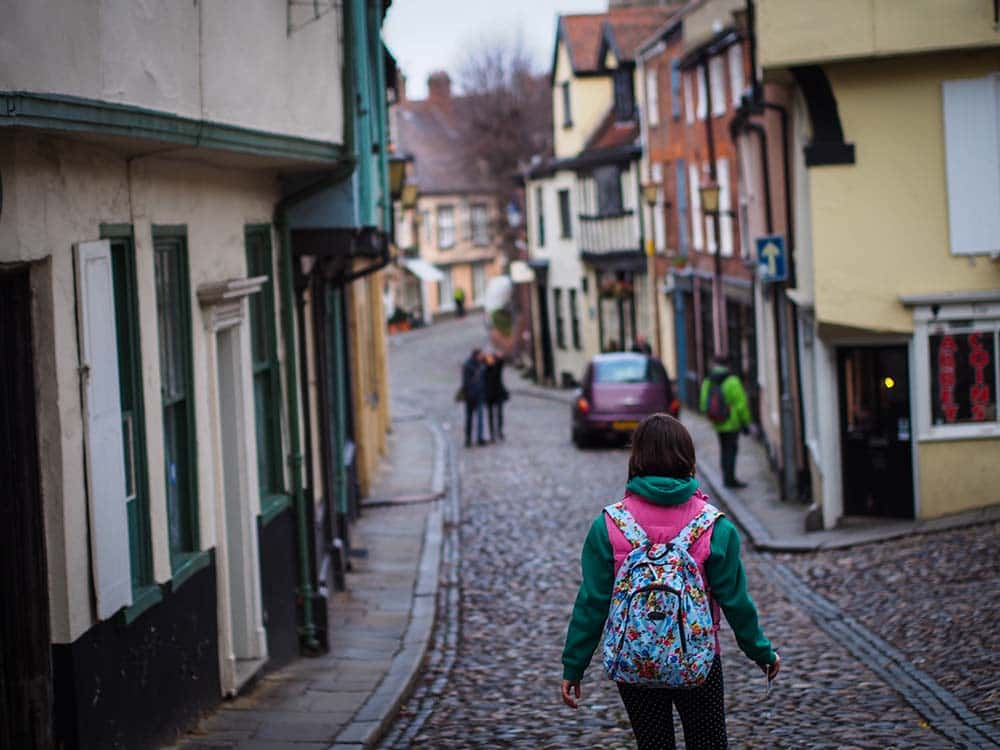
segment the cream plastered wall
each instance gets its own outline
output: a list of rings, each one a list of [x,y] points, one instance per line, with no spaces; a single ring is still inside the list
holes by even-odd
[[[332,11],[288,34],[287,3],[270,0],[202,0],[198,2],[162,2],[158,0],[99,0],[73,3],[66,0],[34,0],[4,4],[4,21],[0,26],[0,89],[52,93],[142,107],[188,117],[238,125],[260,130],[336,142],[343,139],[341,14]]]
[[[1000,440],[923,441],[919,444],[918,459],[918,471],[920,488],[918,512],[920,518],[931,518],[997,503],[1000,483]]]
[[[553,113],[554,153],[557,158],[565,158],[578,154],[610,108],[613,100],[613,89],[610,77],[600,76],[576,77],[573,72],[568,53],[564,45],[560,40],[557,51],[553,91]],[[572,122],[572,127],[564,128],[562,83],[569,81]]]
[[[706,43],[722,29],[732,26],[734,22],[733,14],[746,8],[746,0],[708,0],[699,5],[695,4],[691,11],[684,16],[684,52],[688,51]],[[808,4],[798,0],[803,5]]]
[[[154,578],[162,583],[171,577],[167,531],[158,340],[151,225],[187,225],[191,294],[194,389],[198,459],[200,548],[215,546],[215,451],[208,436],[214,433],[215,410],[210,401],[206,359],[210,333],[205,329],[196,293],[200,284],[246,275],[244,225],[269,222],[279,191],[273,172],[213,168],[188,162],[136,159],[130,164],[107,149],[29,133],[14,136],[14,175],[4,174],[5,201],[0,262],[49,259],[52,303],[51,338],[37,341],[41,357],[56,364],[39,387],[54,392],[58,405],[39,425],[41,443],[59,443],[60,466],[42,465],[53,641],[70,642],[88,629],[95,619],[91,610],[83,452],[73,261],[73,243],[100,238],[100,223],[133,224],[141,336]],[[12,233],[6,222],[17,221]]]
[[[809,170],[816,316],[819,322],[883,331],[912,332],[912,314],[898,302],[899,295],[959,290],[991,289],[997,286],[1000,276],[987,257],[951,256],[949,246],[941,85],[944,80],[977,77],[1000,70],[1000,55],[996,52],[957,53],[833,65],[825,67],[836,97],[846,140],[856,145],[856,165],[814,167]]]
[[[757,18],[759,62],[764,68],[856,58],[949,49],[982,47],[1000,44],[1000,30],[994,28],[992,3],[987,0],[808,0],[759,0]],[[685,20],[685,34],[690,23]]]

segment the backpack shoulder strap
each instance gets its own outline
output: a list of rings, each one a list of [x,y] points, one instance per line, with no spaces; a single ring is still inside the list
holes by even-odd
[[[646,545],[649,541],[647,535],[629,511],[624,507],[624,501],[604,507],[604,512],[609,516],[616,527],[620,530],[627,541],[635,548]]]
[[[702,509],[677,535],[673,540],[673,544],[688,549],[724,514],[714,506],[706,502]]]

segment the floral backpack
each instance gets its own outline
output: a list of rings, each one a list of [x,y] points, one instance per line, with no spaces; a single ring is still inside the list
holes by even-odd
[[[716,649],[710,601],[698,566],[688,550],[723,514],[709,503],[668,543],[652,543],[622,502],[608,506],[603,509],[633,548],[621,565],[615,580],[609,614],[603,636],[603,663],[607,677],[618,682],[663,687],[694,687],[705,683],[715,658]]]

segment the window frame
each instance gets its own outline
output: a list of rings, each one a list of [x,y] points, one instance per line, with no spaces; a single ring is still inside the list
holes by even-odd
[[[154,577],[150,507],[150,494],[142,358],[142,337],[133,226],[126,224],[100,224],[100,238],[109,240],[111,248],[121,408],[123,420],[123,440],[130,440],[131,465],[125,460],[126,481],[131,480],[134,495],[126,498],[132,595],[132,605],[122,610],[126,623],[131,622],[150,607],[162,600],[162,592]],[[124,388],[128,379],[133,403],[128,405]],[[130,417],[131,427],[126,430],[125,421],[127,413]]]
[[[562,289],[553,287],[552,291],[553,295],[553,312],[556,334],[556,344],[558,349],[563,350],[567,349],[565,337],[564,322],[564,318],[562,312]]]
[[[679,120],[682,115],[682,99],[684,95],[682,93],[682,79],[679,60],[675,59],[670,61],[671,85],[671,100],[672,116],[674,120]]]
[[[580,319],[578,313],[578,298],[576,289],[569,289],[569,300],[570,316],[571,336],[574,349],[578,351],[582,351],[582,341],[580,333]]]
[[[608,164],[596,168],[591,172],[594,183],[597,202],[597,215],[603,218],[609,218],[621,216],[625,213],[624,204],[624,192],[622,188],[622,175],[624,170],[617,164]],[[610,177],[613,173],[615,178]]]
[[[489,246],[490,242],[489,231],[489,208],[487,203],[481,201],[471,203],[469,207],[471,239],[473,245],[480,247]]]
[[[712,117],[720,117],[726,114],[728,106],[728,101],[726,95],[726,78],[725,61],[721,55],[714,55],[708,59],[709,77],[709,84],[711,88],[712,108]]]
[[[570,189],[566,188],[558,190],[557,194],[559,206],[560,226],[560,235],[561,239],[572,239],[572,222]]]
[[[452,204],[441,204],[436,207],[436,236],[438,250],[446,250],[454,248],[456,243],[455,206]],[[445,234],[450,230],[450,242],[445,242]],[[450,216],[450,221],[447,222],[443,220],[443,216]]]
[[[914,331],[910,348],[910,370],[914,374],[911,395],[911,418],[915,425],[914,435],[916,442],[927,442],[976,439],[1000,439],[1000,407],[995,420],[984,422],[969,422],[935,425],[933,421],[932,399],[934,395],[931,379],[930,354],[930,336],[943,334],[964,335],[971,333],[987,333],[994,336],[994,351],[1000,354],[1000,302],[993,301],[977,306],[982,309],[977,315],[972,304],[947,304],[919,303],[914,310]],[[1000,364],[994,362],[993,400],[1000,401]]]
[[[537,224],[536,228],[537,232],[538,245],[540,248],[545,246],[545,228],[544,205],[544,192],[542,186],[536,186],[535,191],[537,220]]]
[[[613,105],[616,121],[623,122],[633,120],[635,116],[635,96],[631,66],[622,66],[614,70],[612,74],[613,96]]]
[[[563,118],[562,127],[565,129],[573,128],[573,124],[571,100],[570,81],[562,81],[560,85],[562,96]]]
[[[179,288],[171,301],[177,303],[177,322],[181,339],[178,349],[183,360],[181,364],[187,387],[183,398],[174,398],[168,405],[164,382],[164,374],[161,367],[161,407],[164,413],[163,424],[165,433],[167,428],[166,410],[183,402],[186,448],[178,457],[185,461],[185,495],[179,499],[181,504],[175,511],[171,509],[169,486],[166,491],[168,525],[173,523],[172,513],[183,513],[178,523],[186,523],[184,546],[176,545],[167,529],[171,565],[175,587],[207,562],[200,548],[197,446],[197,432],[193,370],[193,346],[190,274],[186,225],[158,226],[152,227],[158,336],[161,361],[165,336],[161,326],[160,313],[161,302],[160,255],[174,254],[174,270],[177,274]],[[169,485],[169,442],[165,434],[164,439],[165,478]]]
[[[276,321],[274,260],[271,239],[271,224],[249,224],[244,227],[244,239],[248,277],[267,276],[267,281],[262,284],[260,291],[249,300],[249,318],[251,366],[254,385],[255,436],[258,454],[258,480],[262,518],[272,519],[280,508],[291,503],[286,484],[282,422],[282,403],[281,376]],[[257,379],[265,380],[270,402],[269,424],[260,425],[261,407],[257,400]],[[262,460],[267,462],[272,484],[265,488],[262,483],[263,479],[259,470]],[[261,337],[267,350],[264,357],[260,357],[259,345]],[[266,448],[266,458],[261,458],[262,441]],[[263,331],[256,330],[262,325]]]

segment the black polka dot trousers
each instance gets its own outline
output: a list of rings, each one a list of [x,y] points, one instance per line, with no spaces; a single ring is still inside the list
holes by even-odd
[[[672,707],[676,706],[683,727],[686,750],[722,750],[728,747],[725,720],[723,675],[721,657],[717,655],[707,680],[703,685],[693,688],[655,688],[617,683],[636,738],[638,750],[675,750],[675,738]]]

